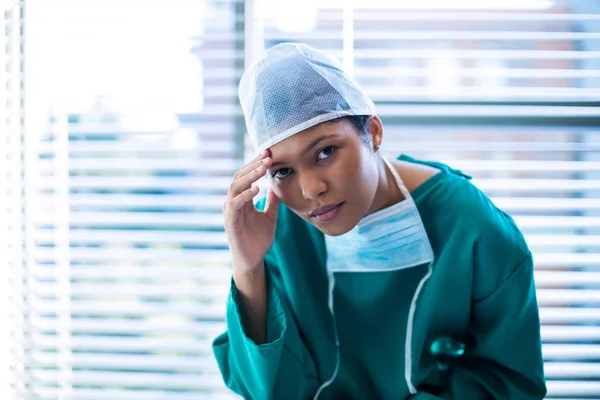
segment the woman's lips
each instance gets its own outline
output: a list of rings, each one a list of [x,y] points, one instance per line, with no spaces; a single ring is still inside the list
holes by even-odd
[[[343,202],[336,204],[323,207],[314,211],[312,214],[313,217],[322,222],[326,222],[331,220],[336,217],[340,213],[341,207],[344,203]]]

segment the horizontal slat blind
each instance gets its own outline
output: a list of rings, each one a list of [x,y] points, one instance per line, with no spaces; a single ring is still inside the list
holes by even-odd
[[[48,2],[30,1],[28,62],[34,72],[28,94],[48,100],[36,103],[40,138],[35,148],[38,198],[32,219],[36,226],[28,239],[35,244],[31,254],[35,262],[28,272],[28,334],[26,372],[21,379],[27,387],[27,399],[176,399],[233,398],[220,377],[210,343],[223,330],[230,264],[220,209],[231,177],[242,163],[244,123],[236,99],[236,88],[243,66],[244,3],[239,1],[81,1],[55,0]],[[59,82],[45,85],[39,77]]]
[[[600,57],[598,25],[600,21],[594,2],[585,0],[576,2],[529,2],[523,1],[523,8],[511,11],[509,4],[497,10],[482,11],[485,7],[469,1],[473,10],[453,11],[454,5],[441,6],[439,2],[437,11],[413,11],[419,6],[402,7],[406,2],[391,3],[383,1],[355,2],[356,8],[348,12],[349,5],[334,1],[320,2],[314,13],[272,12],[265,33],[266,48],[281,41],[301,41],[329,51],[353,67],[354,74],[377,102],[405,100],[468,100],[483,99],[506,100],[593,100],[598,98],[597,90],[600,85],[600,68],[596,62]],[[294,27],[298,18],[308,19],[316,29],[302,30],[285,29],[288,25]],[[351,60],[344,56],[344,46],[351,49]],[[350,32],[344,29],[344,24],[352,27]]]
[[[420,158],[444,162],[473,176],[473,183],[489,195],[498,207],[511,214],[524,233],[533,252],[536,266],[535,274],[542,325],[543,351],[550,398],[573,399],[600,399],[600,107],[600,4],[591,1],[555,2],[522,2],[513,11],[508,4],[496,10],[486,9],[484,2],[461,8],[466,2],[451,2],[443,7],[438,3],[374,2],[355,2],[356,8],[341,2],[320,2],[313,11],[300,14],[273,12],[266,21],[264,48],[286,41],[301,41],[331,52],[339,58],[374,99],[385,126],[384,152],[389,158],[404,153]],[[295,18],[306,18],[311,21],[290,23]]]
[[[11,236],[10,240],[27,250],[19,259],[14,282],[25,282],[26,297],[19,295],[20,285],[11,285],[25,312],[10,321],[22,347],[15,350],[18,379],[14,387],[33,398],[114,399],[195,399],[227,396],[210,350],[210,342],[222,329],[230,263],[219,210],[232,173],[241,164],[243,123],[235,96],[244,58],[244,5],[239,1],[195,2],[202,7],[183,13],[193,2],[147,3],[29,0],[27,97],[52,108],[27,109],[37,118],[39,142],[26,144],[25,154],[34,154],[37,180],[6,178],[12,190],[0,189],[0,197],[28,212],[7,214],[26,237]],[[598,110],[600,13],[595,2],[528,2],[517,10],[473,10],[389,8],[389,2],[357,2],[354,10],[345,3],[319,2],[314,21],[297,21],[311,12],[267,14],[264,36],[266,47],[285,40],[303,41],[337,54],[373,97],[386,126],[385,153],[391,157],[401,152],[450,163],[475,177],[474,182],[517,220],[534,252],[550,398],[600,398],[599,372],[600,258],[600,191]],[[191,56],[174,73],[168,60],[184,54]],[[184,38],[173,33],[186,23],[199,29]],[[34,182],[37,193],[33,203],[27,190],[15,192],[14,188]],[[154,113],[132,120],[130,111],[154,109]],[[34,164],[2,163],[13,172]],[[314,30],[290,32],[293,26],[313,24]],[[0,143],[19,143],[0,131]]]
[[[24,6],[20,4],[1,4],[0,5],[0,101],[0,327],[0,398],[10,400],[19,398],[24,386],[18,378],[23,372],[24,351],[20,344],[25,340],[23,331],[17,327],[23,326],[24,298],[24,277],[27,266],[27,257],[25,253],[27,225],[27,188],[23,178],[28,173],[27,162],[24,151],[26,138],[23,121],[23,53],[20,44],[23,38],[24,26]]]

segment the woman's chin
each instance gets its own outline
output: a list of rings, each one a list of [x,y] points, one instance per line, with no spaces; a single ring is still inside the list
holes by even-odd
[[[324,234],[331,236],[339,236],[344,234],[348,232],[353,229],[356,224],[348,221],[348,219],[340,219],[340,221],[322,223],[318,221],[310,221],[312,225],[313,225]]]

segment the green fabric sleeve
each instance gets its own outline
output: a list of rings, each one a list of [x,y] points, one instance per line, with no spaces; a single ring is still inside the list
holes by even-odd
[[[409,400],[437,400],[448,399],[446,398],[448,397],[444,398],[425,392],[419,392],[409,397]]]
[[[295,322],[281,300],[276,287],[268,282],[267,340],[266,344],[258,345],[246,335],[240,315],[237,289],[232,281],[226,312],[227,331],[216,338],[213,344],[213,350],[226,386],[233,391],[247,399],[265,400],[270,399],[305,399],[313,396],[318,387],[318,382],[315,365],[299,335]]]
[[[418,393],[409,398],[412,400],[455,399],[486,400],[490,399],[499,400],[508,399],[535,400],[544,399],[546,392],[541,345],[539,313],[533,276],[533,261],[530,253],[526,259],[500,287],[487,297],[473,304],[473,316],[470,331],[475,340],[474,348],[466,352],[459,364],[451,369],[448,381],[449,385],[439,397],[428,393]]]

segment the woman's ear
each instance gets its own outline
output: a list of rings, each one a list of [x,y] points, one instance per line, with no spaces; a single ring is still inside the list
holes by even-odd
[[[367,126],[368,132],[371,138],[371,144],[373,152],[377,152],[381,146],[383,139],[383,126],[381,121],[378,116],[371,116],[367,121]]]

